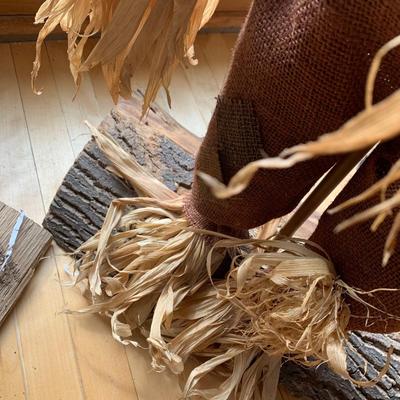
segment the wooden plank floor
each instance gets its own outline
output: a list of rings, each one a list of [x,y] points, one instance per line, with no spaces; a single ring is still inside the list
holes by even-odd
[[[150,370],[148,357],[144,351],[122,346],[112,339],[108,322],[95,315],[80,317],[66,315],[62,310],[78,308],[85,303],[76,290],[65,287],[64,267],[71,260],[53,245],[17,306],[0,330],[0,399],[55,400],[105,399],[132,400],[176,400],[180,398],[176,378],[167,374],[159,375]],[[24,209],[29,217],[40,223],[64,175],[90,135],[82,122],[86,119],[97,125],[113,105],[97,70],[86,77],[74,102],[75,89],[68,71],[65,42],[55,41],[47,44],[43,52],[43,61],[39,84],[44,90],[43,96],[35,96],[30,89],[30,72],[34,55],[34,43],[0,44],[0,199],[11,206]],[[203,34],[198,41],[197,56],[200,62],[198,67],[186,70],[179,68],[172,82],[173,109],[169,111],[180,123],[199,136],[204,136],[215,102],[215,98],[224,80],[236,36],[231,34]],[[161,93],[157,101],[162,107],[167,108],[165,95]],[[139,77],[136,85],[143,87],[143,78]],[[280,394],[279,399],[289,399],[288,395]]]

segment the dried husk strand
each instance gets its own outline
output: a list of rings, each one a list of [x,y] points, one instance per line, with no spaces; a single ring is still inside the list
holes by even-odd
[[[91,127],[99,145],[112,162],[115,173],[125,178],[144,195],[150,193],[152,197],[119,199],[112,202],[101,230],[78,249],[76,256],[77,283],[92,303],[80,312],[99,312],[110,316],[113,337],[125,345],[143,346],[140,336],[146,339],[154,370],[162,371],[167,368],[176,374],[183,374],[185,365],[190,358],[195,358],[200,365],[191,372],[183,388],[185,399],[198,395],[208,399],[227,400],[231,395],[240,400],[252,400],[272,397],[277,384],[281,357],[286,357],[307,365],[329,362],[334,370],[348,378],[344,348],[349,311],[343,300],[344,293],[361,302],[368,310],[369,305],[359,297],[363,292],[348,287],[335,277],[333,266],[321,249],[317,250],[297,239],[238,239],[214,232],[200,230],[190,226],[183,213],[182,199],[172,192],[165,192],[161,183],[156,183],[106,134]],[[212,275],[227,254],[232,259],[231,268],[226,280],[212,281]],[[201,387],[203,376],[216,375],[222,383],[208,390]],[[373,385],[388,369],[388,363],[373,381],[356,383],[364,385]]]
[[[389,366],[390,350],[387,364],[374,380],[367,382],[354,381],[349,375],[346,366],[346,356],[344,348],[347,338],[346,327],[351,313],[344,301],[344,294],[365,305],[366,309],[372,307],[359,297],[365,292],[350,287],[336,277],[331,261],[317,248],[313,248],[314,244],[293,238],[289,240],[254,240],[222,239],[214,245],[213,250],[221,248],[246,249],[233,258],[229,275],[224,283],[214,284],[219,297],[226,299],[242,310],[242,325],[236,334],[245,336],[246,348],[250,349],[254,347],[260,349],[269,356],[282,356],[308,366],[314,366],[327,361],[332,369],[343,377],[361,386],[372,386],[386,373]],[[388,317],[398,319],[395,315],[388,315]]]
[[[120,96],[128,97],[132,94],[131,80],[138,68],[144,65],[148,66],[149,75],[147,87],[144,98],[143,113],[147,110],[162,85],[167,91],[173,70],[180,61],[195,65],[193,45],[198,31],[208,22],[215,10],[219,0],[100,0],[96,1],[86,0],[46,0],[36,14],[35,23],[45,23],[37,38],[36,53],[32,74],[32,86],[36,93],[42,92],[36,89],[35,84],[40,66],[41,48],[46,37],[59,25],[68,34],[68,55],[70,63],[70,69],[76,83],[79,87],[82,72],[87,71],[98,65],[102,66],[103,74],[115,104]],[[99,41],[85,59],[84,52],[88,38],[97,34],[101,35]]]
[[[102,229],[77,250],[77,261],[75,265],[79,273],[77,280],[91,299],[92,305],[82,312],[101,312],[110,314],[114,337],[126,344],[139,344],[127,339],[136,328],[149,329],[148,336],[150,345],[161,351],[164,347],[163,339],[160,335],[160,324],[171,319],[172,314],[185,298],[200,289],[209,279],[205,268],[209,246],[202,236],[186,229],[189,223],[182,217],[182,203],[180,198],[173,201],[164,201],[148,198],[116,199],[111,205]],[[182,372],[183,363],[171,358],[169,367],[176,373]],[[219,266],[221,259],[217,255],[212,265]],[[154,366],[159,370],[157,357],[153,357]],[[151,313],[151,324],[147,327],[148,317]],[[177,326],[171,326],[176,335]],[[179,340],[175,343],[179,346],[183,344]]]
[[[240,314],[240,320],[230,328],[228,338],[220,337],[217,343],[231,343],[225,353],[216,355],[192,371],[185,387],[185,398],[199,394],[202,398],[227,399],[229,394],[236,393],[237,398],[261,398],[274,399],[271,389],[276,385],[280,366],[280,358],[284,357],[308,366],[316,366],[327,361],[335,372],[363,387],[373,386],[388,371],[391,351],[384,367],[375,378],[367,382],[356,381],[349,376],[346,366],[346,355],[344,348],[346,341],[346,326],[350,315],[349,310],[343,299],[344,293],[368,307],[359,297],[363,292],[351,288],[336,278],[330,261],[316,252],[304,246],[304,242],[294,239],[290,241],[276,240],[241,240],[230,238],[218,241],[209,255],[212,260],[212,251],[220,248],[233,250],[238,253],[233,259],[229,276],[225,282],[215,282],[216,299],[226,299],[226,304],[233,303],[232,318],[237,318]],[[201,379],[233,356],[236,364],[242,365],[248,357],[252,358],[252,369],[241,370],[242,379],[233,384],[232,380],[225,381],[222,387],[230,386],[230,392],[223,392],[224,396],[215,390],[207,391],[195,388]],[[248,379],[255,381],[261,376],[263,385],[249,385]],[[212,313],[203,318],[209,319]]]
[[[152,358],[152,367],[159,372],[167,368],[176,374],[182,374],[189,357],[196,357],[201,365],[192,372],[186,384],[185,399],[202,391],[197,384],[201,376],[213,372],[224,382],[220,385],[203,393],[210,399],[227,399],[236,390],[240,389],[242,377],[254,381],[252,362],[259,350],[247,351],[240,327],[240,310],[224,299],[219,298],[216,291],[209,283],[208,271],[214,271],[221,263],[224,253],[218,251],[210,258],[210,245],[198,234],[187,226],[178,202],[172,203],[146,198],[114,200],[108,215],[118,216],[109,221],[113,227],[106,240],[101,240],[102,231],[78,249],[76,267],[78,272],[77,283],[89,298],[92,304],[79,312],[101,312],[111,317],[111,325],[114,338],[125,345],[143,346],[138,334],[147,340],[149,352]],[[100,291],[96,291],[92,284],[94,274],[101,279]],[[246,394],[239,398],[251,400],[256,387],[249,387]],[[251,372],[243,376],[249,367]],[[267,368],[264,362],[260,367]],[[234,327],[240,333],[234,333]],[[132,210],[131,206],[140,207]],[[226,379],[227,371],[230,377]],[[99,252],[104,256],[98,257]]]
[[[375,232],[387,217],[394,216],[391,228],[385,242],[382,263],[383,266],[387,265],[395,250],[400,229],[400,212],[398,211],[400,206],[400,189],[390,196],[387,193],[390,185],[400,180],[400,158],[392,167],[386,176],[360,194],[348,200],[335,208],[327,211],[330,213],[336,213],[374,197],[380,195],[380,202],[366,210],[355,214],[351,217],[345,220],[338,225],[335,230],[339,232],[351,226],[367,220],[374,219],[370,229]]]

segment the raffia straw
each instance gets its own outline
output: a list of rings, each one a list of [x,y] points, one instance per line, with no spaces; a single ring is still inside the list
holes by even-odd
[[[241,309],[249,321],[244,325],[248,327],[243,331],[247,348],[254,346],[263,350],[266,354],[285,357],[308,366],[315,366],[327,361],[332,369],[343,377],[360,386],[369,387],[379,381],[389,368],[391,354],[393,349],[389,350],[387,362],[384,367],[375,378],[368,382],[356,381],[349,376],[346,366],[346,354],[344,348],[347,336],[346,329],[350,312],[342,297],[344,293],[367,307],[371,307],[358,296],[364,292],[349,287],[336,277],[330,260],[295,239],[287,240],[250,240],[246,242],[228,239],[218,242],[212,249],[231,247],[237,249],[244,245],[264,248],[262,255],[254,250],[244,252],[233,259],[230,272],[225,284],[215,285],[220,297],[225,298]]]
[[[36,93],[41,94],[35,84],[40,67],[41,49],[45,39],[58,25],[68,34],[68,54],[71,72],[79,88],[82,72],[87,71],[98,65],[102,66],[103,74],[111,95],[116,104],[119,96],[128,97],[132,94],[131,79],[142,65],[148,65],[149,77],[143,105],[143,113],[147,110],[160,87],[164,87],[167,92],[173,70],[177,64],[183,62],[195,64],[193,45],[198,31],[208,22],[215,10],[219,0],[101,0],[97,1],[87,0],[46,0],[36,14],[35,23],[45,23],[37,38],[36,53],[32,74],[32,87]],[[100,33],[100,39],[88,56],[84,59],[84,52],[88,38]]]

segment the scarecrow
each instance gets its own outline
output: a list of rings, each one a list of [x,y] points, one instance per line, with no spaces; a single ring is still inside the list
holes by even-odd
[[[372,1],[356,0],[254,0],[238,39],[230,69],[196,161],[196,173],[190,194],[180,198],[149,175],[104,133],[91,128],[98,144],[113,163],[116,172],[126,178],[142,197],[116,200],[112,203],[102,229],[76,252],[77,281],[92,303],[85,311],[109,314],[114,337],[125,344],[139,345],[136,334],[146,338],[154,369],[183,373],[187,359],[195,357],[200,365],[192,371],[183,389],[186,397],[198,395],[211,399],[228,399],[233,393],[239,400],[265,398],[273,393],[282,356],[312,366],[325,361],[349,380],[344,349],[347,331],[355,329],[386,333],[400,330],[400,246],[395,240],[399,230],[400,156],[400,98],[396,91],[400,86],[400,53],[396,49],[400,24],[400,3],[389,0]],[[218,1],[105,0],[97,2],[70,0],[47,0],[38,12],[37,21],[45,23],[38,40],[38,56],[34,64],[33,82],[40,66],[40,46],[44,38],[58,24],[68,32],[71,70],[78,85],[82,73],[100,63],[113,99],[131,94],[131,79],[140,65],[148,65],[149,81],[145,96],[144,113],[160,87],[168,88],[174,66],[179,62],[195,63],[193,44],[197,32],[211,16]],[[359,168],[331,206],[337,213],[325,212],[309,241],[294,237],[298,223],[292,219],[279,233],[264,225],[297,209],[295,216],[312,212],[313,201],[324,199],[354,166]],[[224,382],[217,388],[200,389],[199,381],[214,370]],[[87,57],[83,57],[87,36],[100,32],[99,42]],[[314,192],[303,202],[304,197],[321,178]]]

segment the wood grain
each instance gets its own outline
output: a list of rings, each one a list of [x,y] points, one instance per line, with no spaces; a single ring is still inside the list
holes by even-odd
[[[244,11],[249,9],[251,4],[252,0],[220,0],[218,6],[217,10],[222,11]]]
[[[47,257],[43,260],[16,306],[0,329],[0,398],[19,400],[96,400],[108,399],[129,400],[178,400],[177,378],[169,374],[161,375],[151,371],[147,351],[122,346],[112,338],[108,320],[97,315],[69,316],[62,312],[65,308],[79,309],[87,304],[79,292],[64,285],[66,278],[64,268],[72,261],[54,244]],[[18,45],[0,44],[0,199],[17,209],[23,208],[32,220],[41,222],[58,186],[80,150],[87,133],[82,122],[89,114],[91,123],[106,115],[113,106],[99,70],[91,71],[87,81],[81,88],[82,95],[74,101],[69,96],[75,90],[72,78],[65,73],[68,62],[65,51],[66,43],[54,41],[44,48],[44,61],[40,85],[44,90],[43,96],[31,95],[29,77],[34,51],[34,43]],[[172,112],[163,101],[163,111],[174,116],[181,125],[194,126],[199,120],[201,103],[201,115],[211,115],[213,105],[198,98],[202,77],[196,83],[181,69],[180,76],[174,83]],[[208,57],[205,61],[215,81],[224,76],[229,64],[230,50],[222,39],[224,35],[204,34],[205,48],[199,43],[197,47]],[[93,113],[96,103],[100,114]],[[163,100],[161,94],[157,101]],[[185,101],[188,96],[193,100]]]
[[[44,0],[0,0],[0,15],[34,15]]]
[[[5,0],[0,0],[0,42],[31,41],[35,40],[43,24],[34,25],[34,20],[36,12],[44,0],[19,0],[15,1]],[[203,28],[203,32],[213,32],[238,31],[242,25],[249,9],[251,0],[226,0],[221,1],[216,11],[207,25]],[[58,27],[50,34],[49,38],[54,39],[63,39],[67,35]]]
[[[0,42],[35,41],[40,30],[42,25],[34,25],[34,15],[0,15]],[[61,39],[65,38],[65,34],[58,26],[51,35],[51,39]]]
[[[29,134],[27,128],[14,65],[9,44],[0,44],[0,108],[1,112],[0,125],[0,199],[4,202],[16,209],[23,209],[32,220],[39,222],[43,219],[43,208],[40,190],[36,173],[35,164],[29,142]],[[0,392],[3,398],[26,400],[29,389],[25,371],[31,367],[25,363],[23,345],[21,339],[21,328],[17,313],[23,304],[29,288],[36,280],[42,266],[41,264],[37,272],[26,289],[24,294],[0,329]]]
[[[13,250],[12,257],[5,267],[4,271],[0,271],[0,326],[20,296],[25,287],[32,277],[36,267],[40,259],[46,252],[51,242],[51,235],[40,226],[31,220],[25,217],[21,227]],[[0,232],[0,255],[5,255],[9,239],[15,223],[19,215],[19,212],[1,202],[0,203],[0,219],[1,223]]]
[[[0,15],[19,15],[23,14],[34,15],[44,0],[0,0]],[[240,11],[247,10],[250,6],[251,0],[221,0],[217,10],[222,11]]]
[[[202,31],[207,32],[238,32],[242,26],[244,22],[247,15],[247,10],[230,11],[219,11],[217,10],[212,17],[204,27]]]

